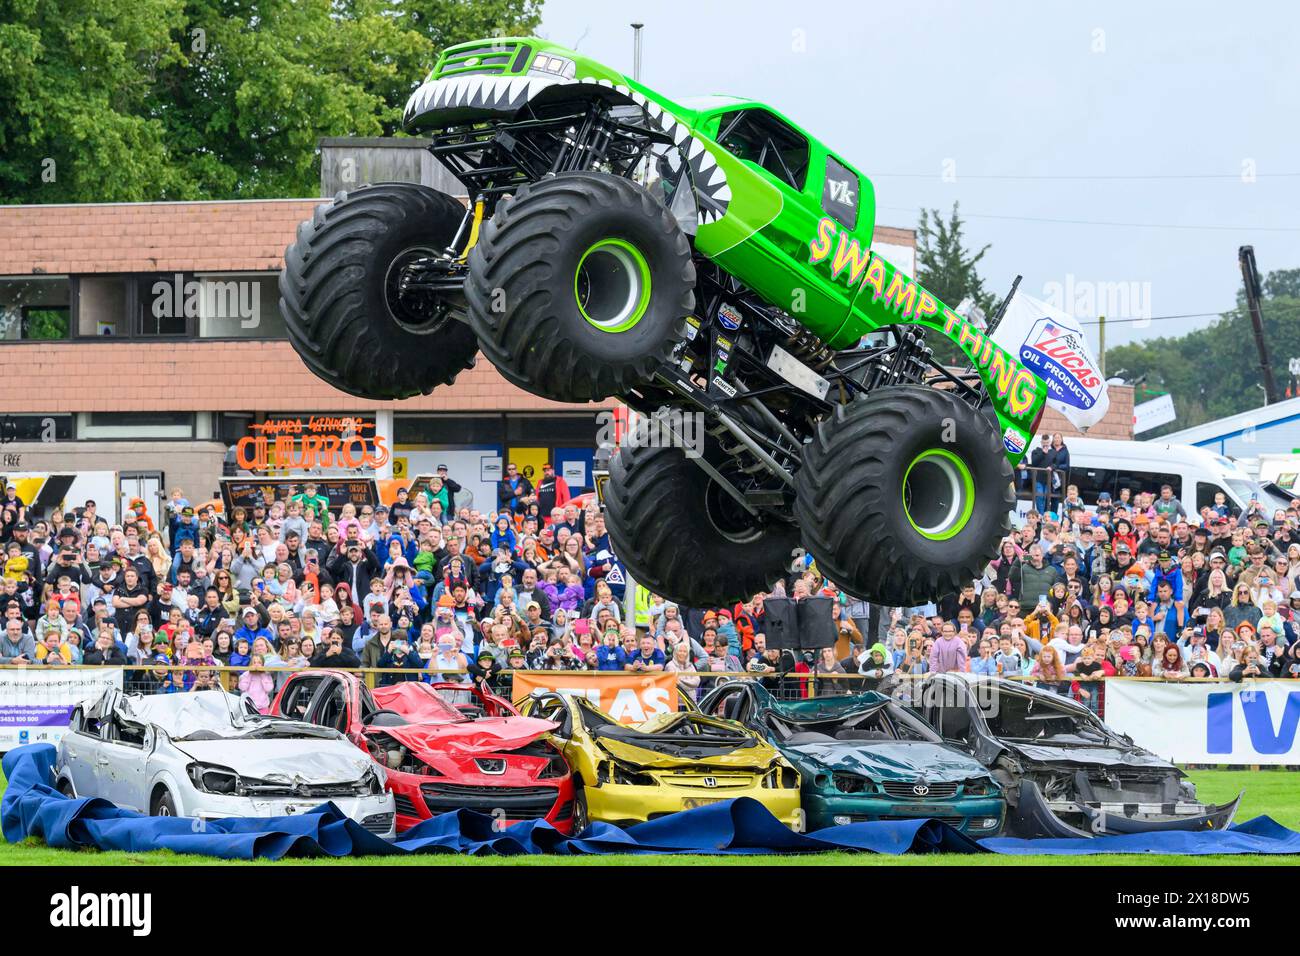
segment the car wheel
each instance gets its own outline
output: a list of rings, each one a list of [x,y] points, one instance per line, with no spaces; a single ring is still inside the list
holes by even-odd
[[[159,791],[152,800],[150,812],[152,816],[163,817],[174,817],[178,815],[173,798],[168,790],[164,790]]]
[[[573,827],[572,837],[579,837],[588,827],[590,823],[587,801],[584,788],[578,785],[575,790],[572,818]]]

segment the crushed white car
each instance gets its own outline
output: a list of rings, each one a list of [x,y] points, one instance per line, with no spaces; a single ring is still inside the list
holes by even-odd
[[[385,773],[340,732],[300,721],[258,714],[243,698],[220,691],[153,695],[127,694],[109,688],[99,697],[76,707],[59,747],[55,785],[65,796],[102,797],[121,807],[155,815],[204,818],[285,816],[307,812],[328,800],[376,836],[395,837],[395,798],[385,790]]]

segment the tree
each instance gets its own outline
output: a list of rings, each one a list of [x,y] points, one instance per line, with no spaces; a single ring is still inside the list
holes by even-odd
[[[165,0],[97,0],[93,7],[82,0],[0,0],[0,157],[0,202],[67,202],[310,196],[318,191],[317,141],[326,136],[397,134],[406,98],[433,66],[441,47],[479,37],[528,33],[539,23],[540,0]]]
[[[969,295],[985,314],[991,317],[997,306],[997,298],[985,288],[976,268],[991,246],[986,244],[976,252],[967,251],[963,237],[963,224],[959,216],[959,204],[954,202],[951,214],[945,222],[938,209],[922,209],[918,226],[917,280],[953,310]],[[936,359],[947,364],[966,364],[966,360],[955,344],[933,335],[929,340],[935,352]]]
[[[986,290],[976,268],[992,245],[986,244],[974,254],[967,250],[963,238],[963,224],[959,216],[959,204],[954,202],[951,214],[945,223],[937,209],[931,210],[922,209],[918,226],[917,279],[930,291],[951,307],[955,307],[967,296],[971,296],[979,307],[990,315],[996,307],[996,296]]]

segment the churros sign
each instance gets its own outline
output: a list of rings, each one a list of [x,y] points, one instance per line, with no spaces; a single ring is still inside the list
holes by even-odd
[[[251,425],[250,434],[236,442],[236,460],[239,467],[247,470],[333,468],[359,469],[364,468],[379,469],[388,463],[391,454],[384,439],[376,435],[374,421],[356,417],[312,416],[308,418],[273,419]]]

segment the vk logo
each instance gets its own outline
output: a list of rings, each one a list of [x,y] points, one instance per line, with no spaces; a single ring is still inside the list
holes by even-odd
[[[827,186],[830,192],[831,199],[836,202],[851,205],[854,203],[854,192],[849,181],[844,181],[828,179]]]
[[[1207,753],[1233,754],[1233,700],[1239,700],[1253,751],[1261,755],[1277,755],[1289,753],[1293,748],[1300,719],[1300,692],[1289,692],[1286,696],[1279,722],[1275,723],[1266,693],[1245,691],[1234,693],[1212,693],[1207,695]]]

